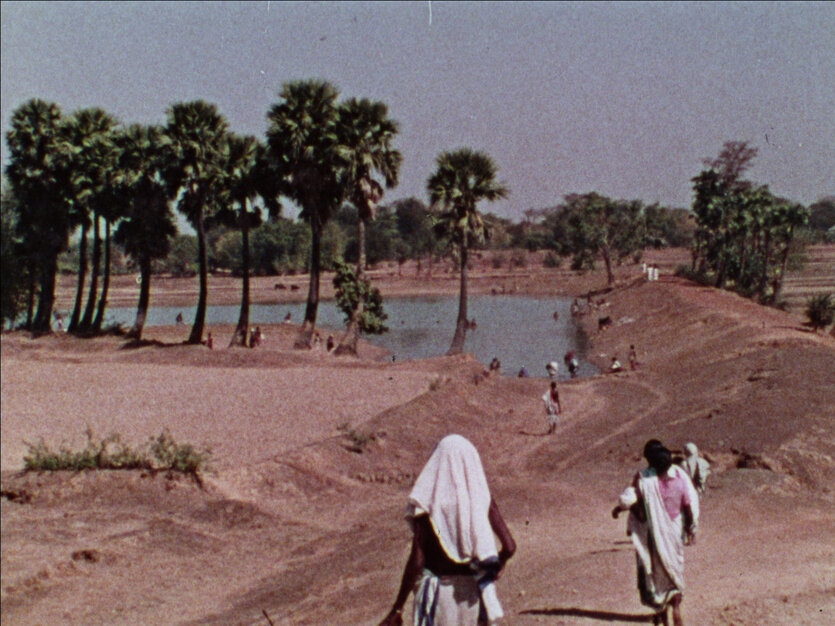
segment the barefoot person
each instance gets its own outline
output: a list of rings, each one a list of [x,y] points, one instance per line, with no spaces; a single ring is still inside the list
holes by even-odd
[[[614,519],[624,510],[630,510],[626,533],[631,536],[637,558],[638,584],[641,602],[657,611],[652,623],[667,625],[667,606],[673,607],[674,626],[683,626],[681,607],[684,588],[684,545],[693,543],[698,522],[699,504],[697,493],[683,469],[673,464],[671,452],[657,440],[651,440],[644,446],[644,455],[650,467],[636,474],[631,486],[624,491],[612,512]]]
[[[552,434],[556,429],[558,421],[558,416],[561,412],[561,407],[559,394],[556,381],[551,380],[550,389],[541,397],[545,405],[546,417],[546,421],[548,425],[548,434]]]
[[[380,626],[398,626],[403,623],[402,610],[410,592],[415,591],[413,622],[415,626],[474,626],[479,623],[479,613],[484,610],[488,623],[492,623],[503,616],[493,584],[516,549],[515,543],[490,493],[477,449],[461,435],[449,435],[440,441],[420,474],[408,499],[407,519],[413,531],[412,548],[394,605]],[[497,553],[494,532],[501,543],[501,550]]]

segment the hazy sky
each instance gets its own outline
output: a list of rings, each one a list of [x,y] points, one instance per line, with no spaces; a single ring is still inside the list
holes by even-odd
[[[2,2],[2,162],[8,155],[5,138],[13,110],[33,96],[57,102],[67,114],[80,107],[101,106],[126,123],[163,123],[170,103],[200,98],[217,104],[235,132],[264,136],[266,112],[285,80],[322,77],[336,85],[344,97],[367,97],[384,101],[401,127],[397,145],[404,155],[400,185],[386,194],[387,201],[412,195],[426,199],[425,184],[440,152],[466,146],[489,153],[511,193],[506,200],[479,208],[516,219],[527,209],[554,206],[567,193],[597,191],[615,198],[638,198],[686,208],[692,201],[689,179],[700,171],[703,158],[716,156],[725,140],[747,140],[761,150],[749,176],[778,194],[808,204],[835,192],[835,3],[548,3],[340,2],[163,3]]]

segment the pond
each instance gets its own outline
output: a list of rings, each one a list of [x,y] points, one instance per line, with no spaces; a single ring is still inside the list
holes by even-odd
[[[467,333],[465,350],[487,366],[495,356],[501,361],[503,374],[514,375],[524,366],[531,376],[546,377],[545,364],[552,360],[560,363],[560,377],[568,377],[562,355],[573,349],[580,360],[579,377],[595,375],[599,370],[586,359],[588,345],[584,335],[574,323],[570,314],[570,298],[539,298],[504,295],[473,295],[468,300],[469,319],[476,321],[477,328]],[[367,337],[371,342],[390,351],[398,361],[442,356],[449,348],[454,332],[458,306],[458,296],[423,297],[391,298],[384,301],[389,332],[379,336]],[[251,305],[250,317],[251,324],[279,324],[289,312],[294,323],[302,323],[305,303],[273,305]],[[196,307],[151,307],[146,322],[148,326],[173,324],[178,313],[182,313],[186,323],[191,324]],[[207,313],[207,324],[233,324],[238,321],[239,305],[209,306]],[[343,317],[332,301],[322,301],[319,308],[317,326],[344,329]],[[108,322],[130,326],[135,319],[135,308],[108,309]]]

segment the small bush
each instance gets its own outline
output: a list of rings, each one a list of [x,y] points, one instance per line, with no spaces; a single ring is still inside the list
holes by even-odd
[[[500,269],[505,264],[505,260],[504,255],[497,253],[492,256],[491,261],[492,267],[495,269]]]
[[[515,249],[511,254],[510,263],[512,267],[526,268],[528,264],[528,260],[526,251],[521,249]]]
[[[712,286],[712,282],[709,276],[701,272],[694,270],[688,265],[679,265],[674,272],[675,276],[686,278],[701,285]]]
[[[57,451],[51,449],[41,438],[35,444],[25,443],[29,451],[24,457],[24,471],[65,471],[139,469],[154,471],[162,470],[189,474],[195,476],[206,467],[210,453],[209,448],[197,449],[190,444],[177,444],[166,429],[156,437],[152,437],[145,445],[135,449],[121,441],[119,434],[113,434],[101,439],[97,438],[91,428],[86,431],[87,445],[81,451],[73,451],[62,444]]]
[[[819,329],[824,328],[835,321],[835,302],[830,294],[819,294],[812,297],[807,301],[806,314],[810,324],[815,331]]]
[[[551,268],[551,269],[560,267],[561,263],[561,259],[557,254],[552,251],[548,251],[543,260],[543,266],[546,268]]]
[[[346,449],[352,452],[360,454],[372,442],[378,440],[378,435],[374,433],[369,433],[353,428],[347,423],[343,423],[336,427],[347,440]]]

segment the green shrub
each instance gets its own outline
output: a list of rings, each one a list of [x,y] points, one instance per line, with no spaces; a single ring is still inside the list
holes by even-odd
[[[521,249],[514,249],[511,254],[510,263],[511,267],[515,267],[524,268],[528,266],[528,260],[526,251]]]
[[[166,429],[156,437],[151,437],[145,445],[135,449],[123,442],[118,434],[113,434],[101,439],[97,438],[91,428],[86,429],[87,443],[81,451],[73,451],[62,444],[57,451],[49,447],[42,438],[33,444],[24,442],[29,451],[24,457],[24,470],[29,471],[52,471],[67,470],[71,471],[137,469],[178,472],[195,476],[206,467],[210,453],[208,448],[197,449],[190,444],[177,444]]]
[[[551,268],[551,269],[560,267],[561,263],[561,259],[556,253],[552,251],[548,251],[545,256],[543,260],[543,266],[546,268]]]
[[[815,331],[821,328],[825,328],[835,320],[835,303],[831,294],[819,294],[810,298],[807,302],[806,314],[810,324]]]

